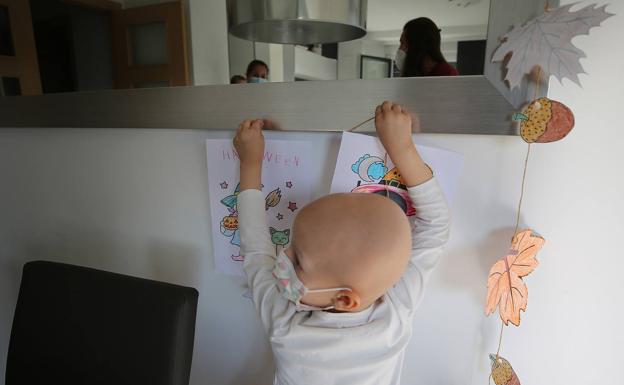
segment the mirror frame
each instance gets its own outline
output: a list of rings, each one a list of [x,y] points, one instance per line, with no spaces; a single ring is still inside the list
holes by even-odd
[[[349,80],[233,85],[221,85],[97,91],[0,98],[0,127],[153,128],[210,129],[235,129],[244,118],[257,117],[270,119],[283,129],[295,131],[339,131],[346,130],[371,117],[375,106],[385,100],[392,100],[402,104],[419,116],[422,133],[517,135],[517,130],[511,120],[512,113],[535,96],[546,96],[548,79],[539,88],[539,92],[535,95],[535,85],[525,79],[521,87],[511,91],[503,79],[504,70],[501,63],[492,63],[490,59],[502,36],[515,24],[522,23],[544,12],[544,0],[490,0],[490,10],[484,76],[400,78],[373,80]],[[374,131],[373,124],[365,124],[358,131]],[[559,1],[550,1],[550,6],[558,6]]]

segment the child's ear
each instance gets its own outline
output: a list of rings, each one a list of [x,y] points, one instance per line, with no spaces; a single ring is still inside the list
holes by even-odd
[[[359,295],[352,291],[343,290],[337,293],[334,298],[334,309],[341,311],[353,311],[359,307],[361,303],[361,299]]]
[[[272,235],[276,232],[278,231],[274,228],[272,227],[269,227],[270,235]]]

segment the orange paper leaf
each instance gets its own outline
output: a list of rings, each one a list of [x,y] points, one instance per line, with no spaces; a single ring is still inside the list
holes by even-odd
[[[492,266],[488,278],[488,287],[486,309],[486,315],[492,314],[498,306],[500,316],[505,325],[510,321],[518,327],[520,323],[520,312],[525,311],[528,298],[528,290],[522,279],[537,267],[538,261],[534,258],[545,242],[543,238],[528,228],[520,232],[513,238],[511,248],[508,254]]]

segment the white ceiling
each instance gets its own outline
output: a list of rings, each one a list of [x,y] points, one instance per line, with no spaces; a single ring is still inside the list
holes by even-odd
[[[487,25],[490,0],[474,0],[470,1],[460,0],[368,0],[368,9],[367,30],[371,32],[401,30],[404,24],[411,19],[424,16],[430,18],[442,29],[446,27],[457,27],[483,25]],[[458,3],[473,3],[467,7],[454,5]]]

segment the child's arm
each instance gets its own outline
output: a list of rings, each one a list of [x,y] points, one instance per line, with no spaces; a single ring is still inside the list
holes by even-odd
[[[269,335],[273,334],[275,327],[286,322],[291,314],[287,311],[288,301],[279,294],[272,274],[275,258],[275,248],[271,241],[266,221],[265,200],[260,190],[261,186],[261,177],[264,148],[264,138],[262,132],[263,123],[259,120],[252,121],[246,120],[240,126],[234,140],[234,144],[240,160],[240,192],[238,196],[239,227],[241,235],[241,255],[245,257],[243,267],[248,280],[253,302]]]
[[[382,106],[377,107],[375,120],[378,136],[407,186],[409,195],[416,212],[414,216],[409,218],[412,228],[412,256],[405,273],[399,282],[391,291],[390,295],[396,295],[396,298],[410,309],[415,309],[423,294],[425,284],[430,273],[435,266],[441,254],[443,245],[448,241],[450,218],[447,206],[441,191],[430,169],[421,159],[412,141],[411,132],[411,116],[400,106],[386,101]]]

